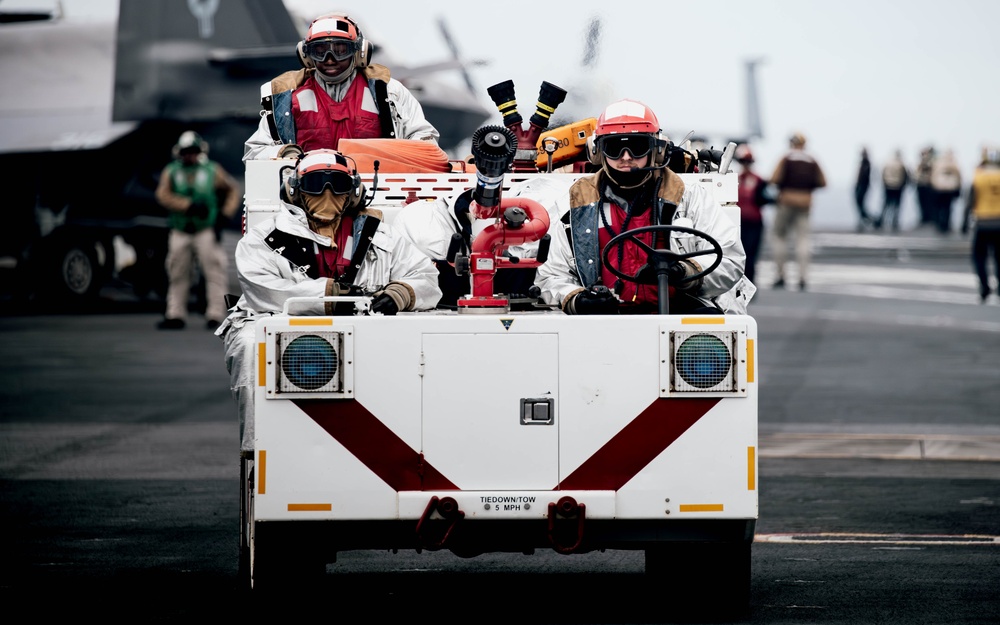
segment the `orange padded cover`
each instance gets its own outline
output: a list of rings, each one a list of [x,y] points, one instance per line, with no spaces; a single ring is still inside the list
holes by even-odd
[[[374,171],[373,161],[379,160],[379,173],[420,173],[437,172],[448,173],[452,172],[452,166],[446,153],[439,146],[429,141],[400,139],[340,139],[338,150],[355,161],[359,173],[370,173]]]

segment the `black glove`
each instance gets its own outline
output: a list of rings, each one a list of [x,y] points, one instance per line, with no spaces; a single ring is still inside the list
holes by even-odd
[[[687,276],[692,276],[701,271],[689,262],[685,261],[676,261],[671,263],[668,269],[668,284],[676,289],[685,291],[694,290],[700,285],[701,280],[684,280]]]
[[[398,313],[399,309],[394,299],[387,293],[383,292],[383,293],[375,297],[371,305],[371,311],[385,315],[395,315]]]
[[[680,287],[682,281],[687,274],[687,268],[683,262],[677,261],[672,263],[671,263],[668,269],[668,280],[670,285],[676,288]]]
[[[618,300],[608,287],[602,285],[598,285],[586,290],[582,291],[575,295],[570,304],[570,314],[616,314],[618,306]]]
[[[208,217],[209,209],[207,205],[203,202],[192,202],[188,208],[187,213],[189,217],[197,219],[203,219]]]

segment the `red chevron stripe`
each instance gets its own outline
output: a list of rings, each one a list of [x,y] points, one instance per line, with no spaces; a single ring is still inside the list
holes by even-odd
[[[421,454],[415,451],[373,415],[357,401],[295,400],[294,403],[392,488],[397,491],[444,490],[458,490],[458,488],[425,460]]]
[[[622,487],[719,402],[720,398],[690,398],[686,399],[657,399],[616,435],[558,485],[557,490],[618,490]]]
[[[616,435],[557,486],[555,490],[618,490],[622,487],[719,402],[720,398],[691,398],[687,399],[657,399]],[[456,486],[380,421],[357,401],[294,400],[295,404],[370,469],[396,491],[445,490],[460,490]]]

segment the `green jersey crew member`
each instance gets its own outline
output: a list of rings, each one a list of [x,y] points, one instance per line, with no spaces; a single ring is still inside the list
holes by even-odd
[[[210,329],[217,328],[226,315],[224,299],[227,288],[227,259],[216,236],[215,225],[218,215],[230,218],[236,213],[240,199],[239,187],[230,175],[217,163],[207,158],[208,145],[196,132],[185,131],[174,147],[174,160],[166,166],[161,175],[155,195],[158,202],[168,210],[170,229],[166,265],[169,281],[165,317],[157,326],[161,329],[183,329],[186,324],[193,263],[197,262],[203,273],[206,285],[206,326]]]

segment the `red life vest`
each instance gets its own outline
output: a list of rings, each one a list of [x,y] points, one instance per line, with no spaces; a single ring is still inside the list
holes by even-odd
[[[626,240],[623,246],[623,256],[619,267],[617,249],[611,251],[609,261],[617,268],[627,275],[634,275],[647,261],[647,254],[633,243]],[[638,304],[657,304],[657,285],[643,285],[623,280],[619,297],[625,305]],[[603,263],[603,251],[612,235],[599,219],[599,248],[602,254],[602,283],[612,289],[617,279]],[[625,218],[625,211],[616,204],[611,204],[610,217],[610,224],[615,233],[620,232]],[[647,210],[640,215],[633,215],[628,224],[628,230],[651,225],[652,210]],[[655,248],[652,238],[654,233],[645,233],[636,236],[639,240]]]
[[[741,212],[741,219],[743,223],[751,222],[758,223],[762,222],[762,212],[761,207],[758,203],[759,192],[759,187],[767,183],[759,176],[751,172],[745,171],[739,174],[738,179],[738,202]]]
[[[342,218],[332,247],[320,247],[317,257],[320,276],[323,277],[336,279],[345,273],[350,262],[351,251],[346,248],[353,231],[353,218],[344,214]]]
[[[306,151],[317,149],[336,149],[341,138],[365,139],[381,137],[381,127],[378,113],[361,110],[367,83],[363,76],[357,75],[348,89],[343,100],[339,102],[334,101],[316,81],[314,76],[293,92],[292,101],[292,112],[296,129],[296,142]],[[309,105],[315,101],[315,110]],[[306,104],[305,111],[301,105]]]

